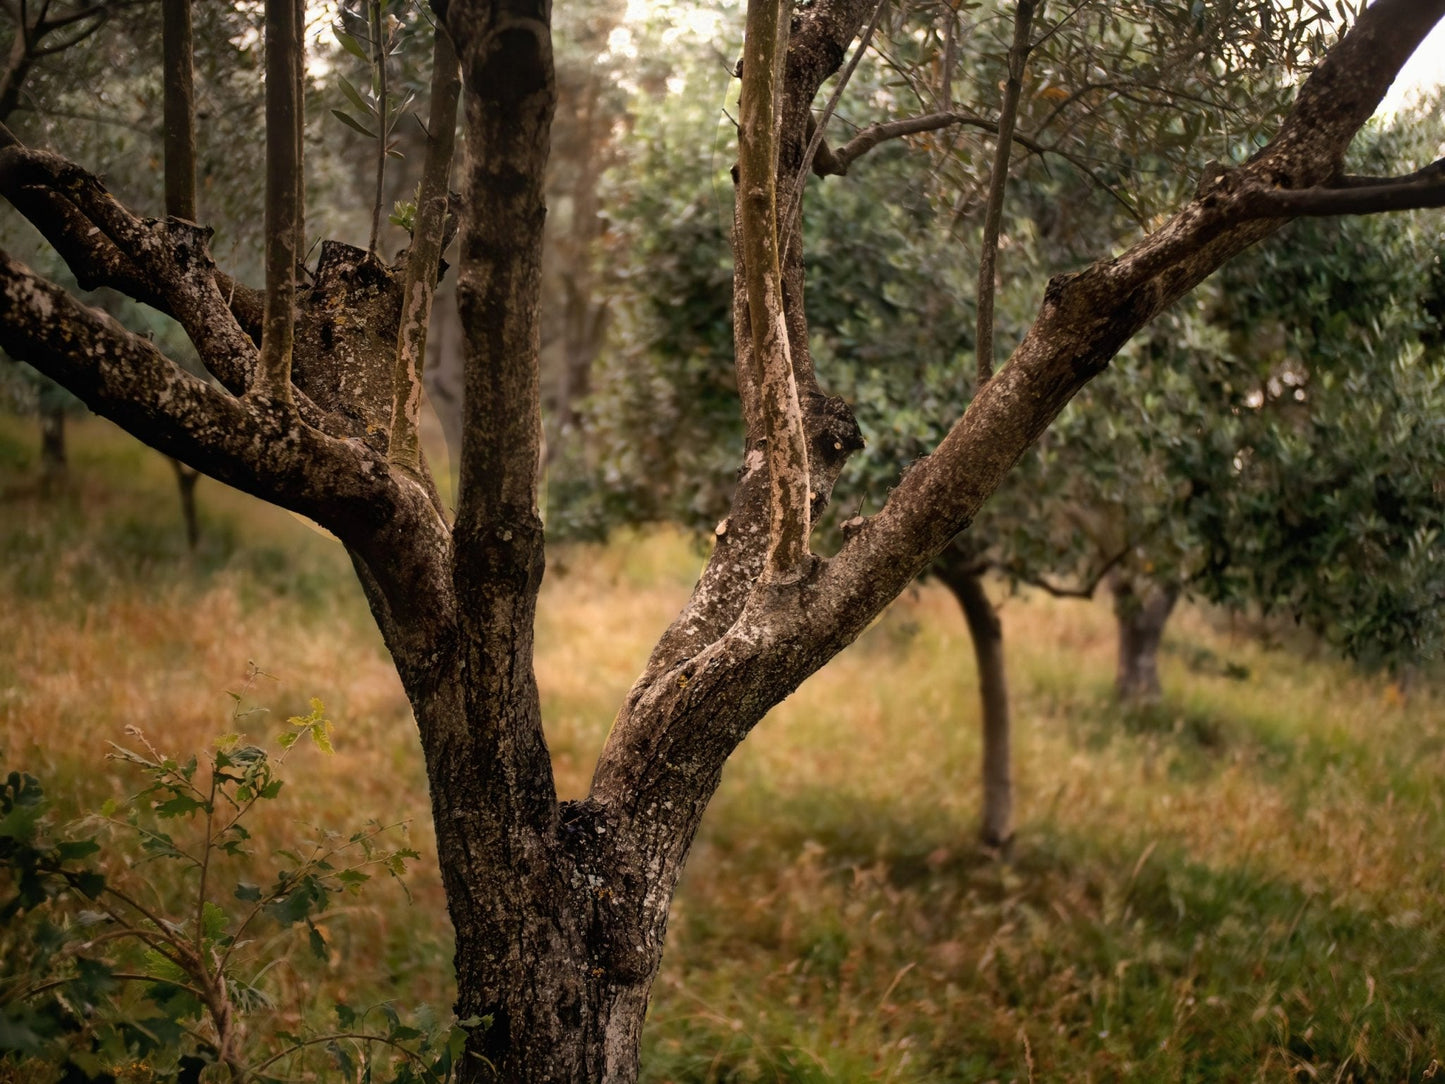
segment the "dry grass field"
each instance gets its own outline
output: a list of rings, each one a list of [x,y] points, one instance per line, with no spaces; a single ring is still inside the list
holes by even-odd
[[[1106,605],[1009,596],[1000,584],[1016,720],[1018,846],[1006,865],[976,848],[978,741],[971,650],[951,597],[935,586],[918,587],[756,729],[728,769],[678,896],[643,1058],[647,1081],[1421,1081],[1445,1070],[1445,686],[1426,673],[1405,690],[1302,647],[1269,646],[1221,616],[1187,607],[1170,628],[1164,659],[1165,704],[1143,715],[1123,715],[1111,704],[1112,620]],[[318,827],[403,822],[422,858],[407,877],[410,896],[384,882],[328,913],[322,931],[334,950],[326,964],[278,939],[267,978],[277,1008],[255,1029],[306,1027],[332,1003],[448,1006],[449,939],[430,841],[424,778],[407,705],[340,547],[298,519],[203,481],[201,550],[187,555],[170,473],[163,460],[94,419],[71,425],[71,480],[60,494],[41,496],[30,422],[0,420],[0,760],[39,777],[72,815],[135,785],[106,752],[135,726],[160,748],[184,756],[234,727],[232,699],[252,661],[268,674],[246,693],[245,728],[264,738],[318,697],[335,723],[335,756],[299,747],[286,763],[287,789],[252,825],[259,847],[284,846]],[[538,669],[560,790],[581,795],[613,713],[657,634],[685,598],[702,557],[688,540],[661,530],[552,552],[540,610]]]

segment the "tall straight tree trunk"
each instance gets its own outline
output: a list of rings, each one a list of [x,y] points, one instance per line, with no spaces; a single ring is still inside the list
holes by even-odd
[[[1118,628],[1118,656],[1115,686],[1116,697],[1123,704],[1141,706],[1158,702],[1163,694],[1158,672],[1158,654],[1165,626],[1178,600],[1179,588],[1175,585],[1136,580],[1126,574],[1115,574],[1110,582]]]
[[[983,804],[980,837],[985,846],[1005,849],[1013,838],[1011,760],[1011,721],[1001,622],[987,593],[974,558],[954,545],[935,561],[934,570],[940,580],[950,589],[962,610],[975,653],[979,687],[982,727],[982,766]]]

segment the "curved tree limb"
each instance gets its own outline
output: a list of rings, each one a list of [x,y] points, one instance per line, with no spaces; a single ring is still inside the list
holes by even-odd
[[[837,148],[829,148],[826,142],[821,142],[812,162],[812,172],[818,176],[845,176],[854,162],[886,141],[955,126],[970,127],[996,135],[1000,126],[998,122],[967,111],[950,110],[873,124],[861,130],[845,144]],[[1038,155],[1050,154],[1053,150],[1029,135],[1015,132],[1012,136],[1013,142]]]
[[[356,526],[377,520],[379,511],[395,500],[387,496],[390,480],[358,442],[338,441],[305,424],[294,411],[247,402],[180,368],[147,339],[129,331],[108,316],[85,306],[4,253],[0,253],[0,326],[5,328],[7,349],[68,388],[94,410],[132,432],[144,433],[149,444],[228,484],[309,517],[344,536]]]
[[[112,287],[175,318],[191,337],[204,365],[227,387],[238,393],[248,386],[255,364],[256,348],[233,316],[230,302],[222,294],[208,249],[209,230],[182,219],[139,219],[124,208],[92,174],[56,155],[23,147],[5,130],[0,131],[0,191],[43,232],[67,263],[83,288]]]

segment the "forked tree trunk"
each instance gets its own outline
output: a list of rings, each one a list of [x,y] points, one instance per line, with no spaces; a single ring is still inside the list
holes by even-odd
[[[1012,839],[1011,722],[1001,622],[983,584],[981,575],[971,567],[972,560],[952,546],[935,562],[934,569],[940,579],[951,591],[962,609],[974,649],[981,701],[983,810],[980,834],[982,842],[989,847],[1006,848]]]
[[[1175,584],[1163,585],[1149,581],[1137,582],[1126,575],[1114,575],[1110,584],[1114,597],[1114,609],[1118,626],[1118,655],[1115,686],[1116,697],[1122,704],[1139,706],[1157,703],[1163,694],[1158,672],[1158,654],[1165,626],[1178,600],[1179,590]]]
[[[609,731],[586,802],[558,803],[533,669],[533,626],[544,561],[536,479],[541,450],[537,359],[543,178],[554,97],[548,5],[519,0],[432,0],[458,44],[466,79],[468,140],[458,293],[466,356],[460,484],[453,520],[425,469],[388,458],[403,286],[391,271],[365,253],[324,246],[312,284],[302,293],[293,349],[257,355],[248,332],[265,323],[289,324],[290,300],[268,305],[213,272],[204,229],[183,219],[137,220],[80,169],[25,149],[0,129],[0,189],[35,223],[66,245],[71,266],[177,315],[220,385],[189,376],[154,349],[0,252],[0,327],[9,351],[67,387],[95,410],[221,480],[315,519],[346,543],[415,713],[430,784],[440,866],[457,938],[458,1013],[470,1033],[460,1081],[627,1083],[637,1076],[639,1035],[677,878],[728,757],[765,714],[847,645],[969,523],[1025,450],[1070,400],[1152,316],[1299,208],[1337,210],[1367,196],[1381,209],[1421,190],[1418,180],[1372,188],[1331,188],[1351,138],[1375,110],[1393,75],[1445,10],[1445,0],[1376,0],[1306,81],[1279,137],[1245,164],[1214,178],[1184,210],[1126,252],[1050,282],[1034,325],[933,453],[916,461],[877,513],[845,522],[843,546],[828,559],[807,552],[807,528],[861,437],[847,406],[821,392],[808,355],[799,224],[789,217],[780,285],[776,265],[764,276],[770,341],[789,343],[782,367],[749,315],[754,296],[737,297],[739,378],[750,440],[730,517],[717,526],[714,555],[683,612],[664,635]],[[864,0],[785,7],[775,1],[749,11],[747,85],[763,71],[787,77],[778,170],[790,190],[812,101],[875,5]],[[1000,629],[972,570],[960,589],[986,680],[1002,679]],[[1153,659],[1174,592],[1126,609],[1130,664]],[[985,729],[985,769],[1007,781],[1007,723]],[[755,30],[771,27],[792,37],[782,73]],[[267,23],[299,46],[299,22],[268,0]],[[764,207],[763,255],[777,255],[776,207]],[[773,117],[747,101],[753,134],[771,130]],[[767,175],[739,195],[740,208],[775,187]],[[276,259],[281,282],[294,279],[294,261]],[[766,429],[798,446],[784,453]]]

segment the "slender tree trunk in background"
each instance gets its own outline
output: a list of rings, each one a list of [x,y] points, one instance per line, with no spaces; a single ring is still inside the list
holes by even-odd
[[[960,550],[955,543],[936,560],[933,569],[961,606],[974,649],[981,702],[983,807],[980,837],[988,847],[1006,848],[1012,839],[1011,721],[1001,622],[987,593],[974,558]]]
[[[1115,574],[1110,582],[1118,628],[1118,658],[1115,687],[1116,698],[1123,704],[1137,706],[1157,703],[1163,694],[1158,672],[1158,653],[1166,623],[1178,600],[1179,587],[1146,581],[1139,583],[1125,574]]]
[[[20,92],[34,60],[33,54],[27,46],[26,35],[17,25],[3,70],[0,70],[0,122],[5,122],[18,106]]]
[[[195,492],[200,473],[171,457],[167,458],[175,472],[186,534],[188,552],[193,553],[197,550],[199,542],[199,523]]]
[[[54,493],[63,484],[68,472],[68,462],[65,437],[66,411],[63,406],[42,406],[40,414],[40,437],[41,485],[42,493],[48,496]]]

